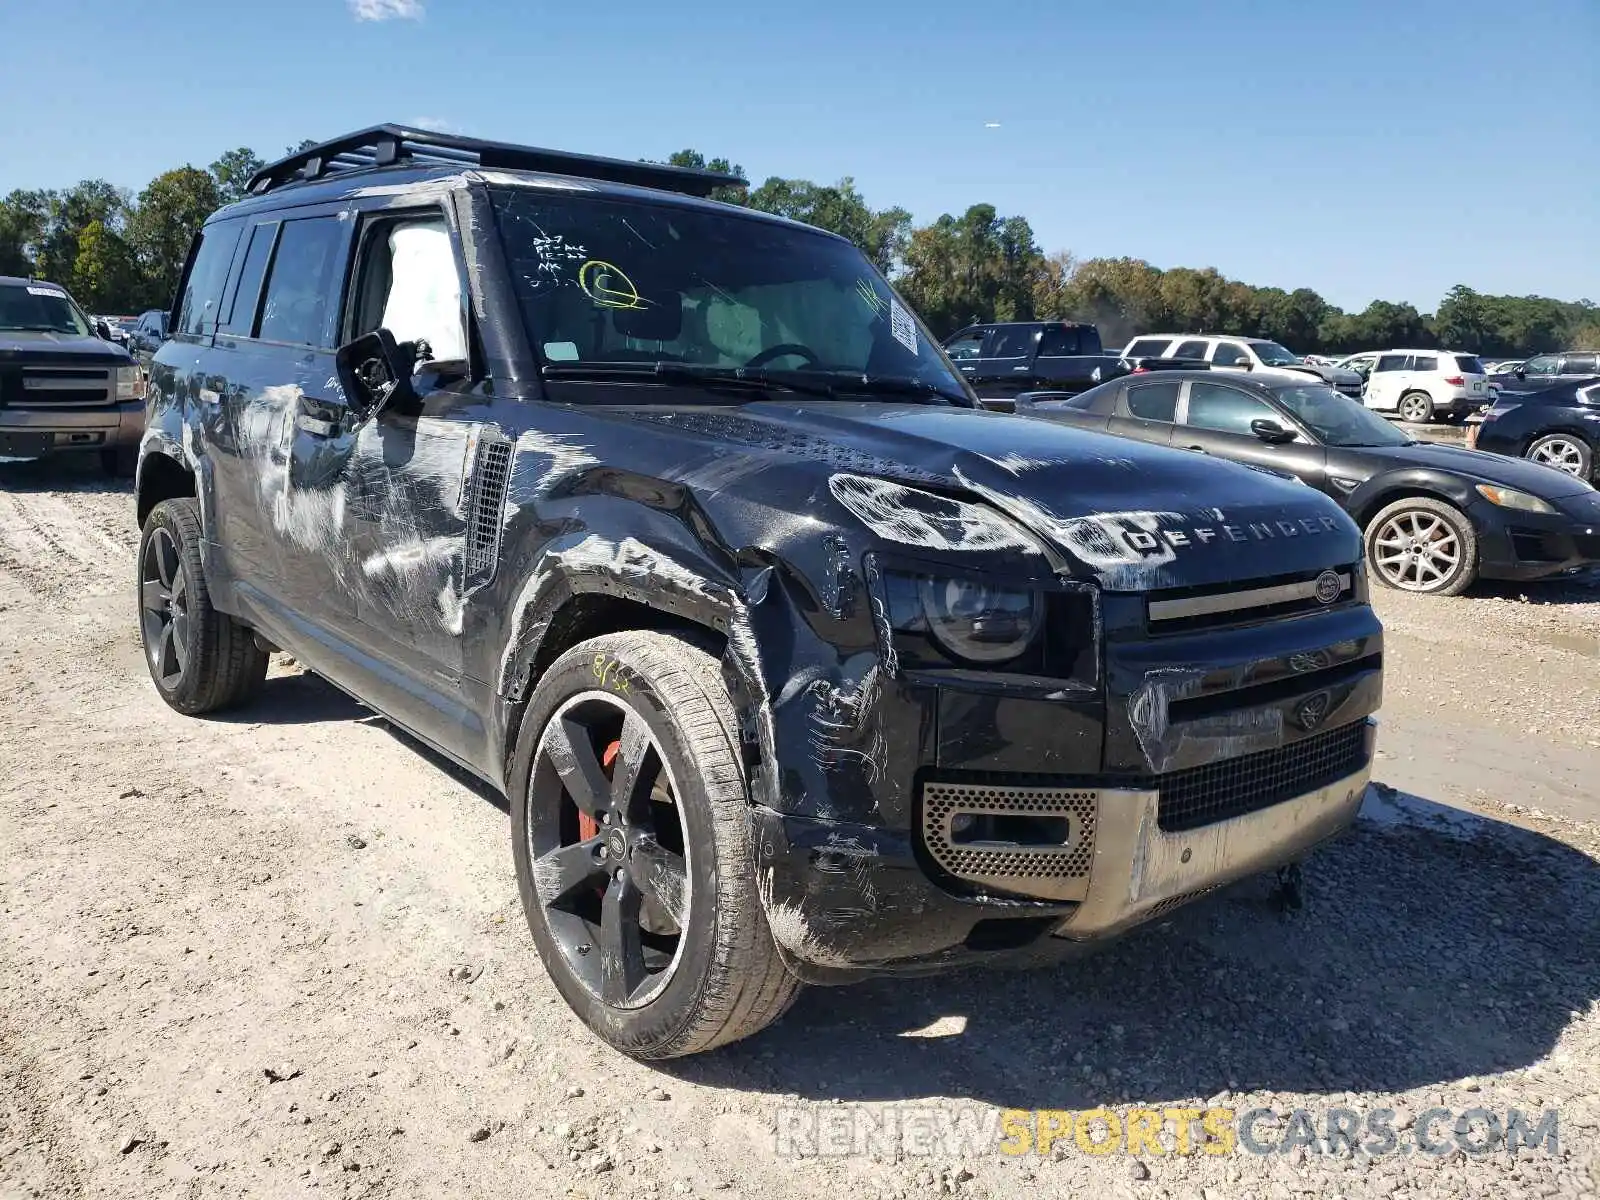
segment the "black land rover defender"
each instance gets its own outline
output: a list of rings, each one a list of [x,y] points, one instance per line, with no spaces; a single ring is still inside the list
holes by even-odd
[[[782,1014],[800,984],[1068,954],[1241,876],[1291,863],[1352,821],[1369,777],[1383,635],[1367,599],[1359,532],[1331,500],[1296,482],[1233,464],[984,410],[916,317],[855,247],[821,231],[703,199],[724,176],[377,127],[265,167],[244,200],[211,217],[192,249],[166,343],[155,356],[137,489],[141,628],[156,689],[176,710],[200,714],[248,699],[276,646],[509,795],[515,870],[534,940],[561,993],[602,1038],[640,1058],[688,1055],[755,1032]]]

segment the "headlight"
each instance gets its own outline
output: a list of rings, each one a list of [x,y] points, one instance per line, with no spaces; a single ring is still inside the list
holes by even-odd
[[[116,370],[116,397],[118,401],[146,399],[146,383],[141,369],[138,365],[119,366]]]
[[[977,580],[923,577],[918,586],[922,614],[932,638],[955,658],[973,663],[992,664],[1008,662],[1027,652],[1040,629],[1040,604],[1037,592],[999,587]]]
[[[1494,485],[1480,484],[1476,488],[1480,495],[1495,505],[1519,511],[1549,515],[1554,515],[1557,511],[1553,506],[1538,497],[1519,491]]]

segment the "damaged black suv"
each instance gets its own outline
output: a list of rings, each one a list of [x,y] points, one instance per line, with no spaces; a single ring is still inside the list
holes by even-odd
[[[151,381],[137,485],[139,621],[155,688],[178,711],[198,714],[242,702],[260,689],[275,646],[509,795],[516,875],[535,943],[561,993],[603,1039],[645,1059],[695,1053],[755,1032],[782,1014],[801,984],[1069,954],[1238,877],[1290,863],[1352,822],[1368,777],[1381,684],[1382,629],[1368,605],[1359,531],[1329,498],[1276,474],[981,409],[936,342],[859,250],[833,235],[704,198],[737,182],[716,175],[461,139],[386,125],[269,165],[197,236]]]

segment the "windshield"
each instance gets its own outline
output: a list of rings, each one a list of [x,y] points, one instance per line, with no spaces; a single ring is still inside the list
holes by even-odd
[[[1336,447],[1390,447],[1410,444],[1411,439],[1391,425],[1383,418],[1327,386],[1314,384],[1289,386],[1273,389],[1277,399],[1324,444]]]
[[[658,364],[683,365],[705,374],[748,368],[771,380],[805,380],[847,390],[864,376],[903,389],[887,398],[903,400],[907,390],[968,404],[968,393],[931,337],[858,248],[835,238],[733,213],[621,199],[556,195],[523,189],[495,188],[491,192],[522,313],[540,359],[554,374],[575,375],[587,369],[655,371]]]
[[[50,284],[0,284],[0,331],[28,331],[51,332],[74,336],[87,336],[92,333],[86,320],[66,293]]]
[[[1277,366],[1296,365],[1302,360],[1281,345],[1269,342],[1252,342],[1252,347],[1263,364],[1267,366]]]

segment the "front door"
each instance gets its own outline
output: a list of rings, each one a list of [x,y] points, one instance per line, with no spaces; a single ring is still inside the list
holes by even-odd
[[[1233,461],[1265,467],[1296,476],[1317,489],[1328,491],[1325,466],[1326,450],[1314,442],[1285,415],[1259,397],[1224,383],[1196,380],[1190,384],[1171,443],[1175,447],[1204,452]],[[1268,443],[1252,432],[1251,423],[1257,419],[1273,420],[1283,427],[1297,430],[1298,440],[1286,443]]]

